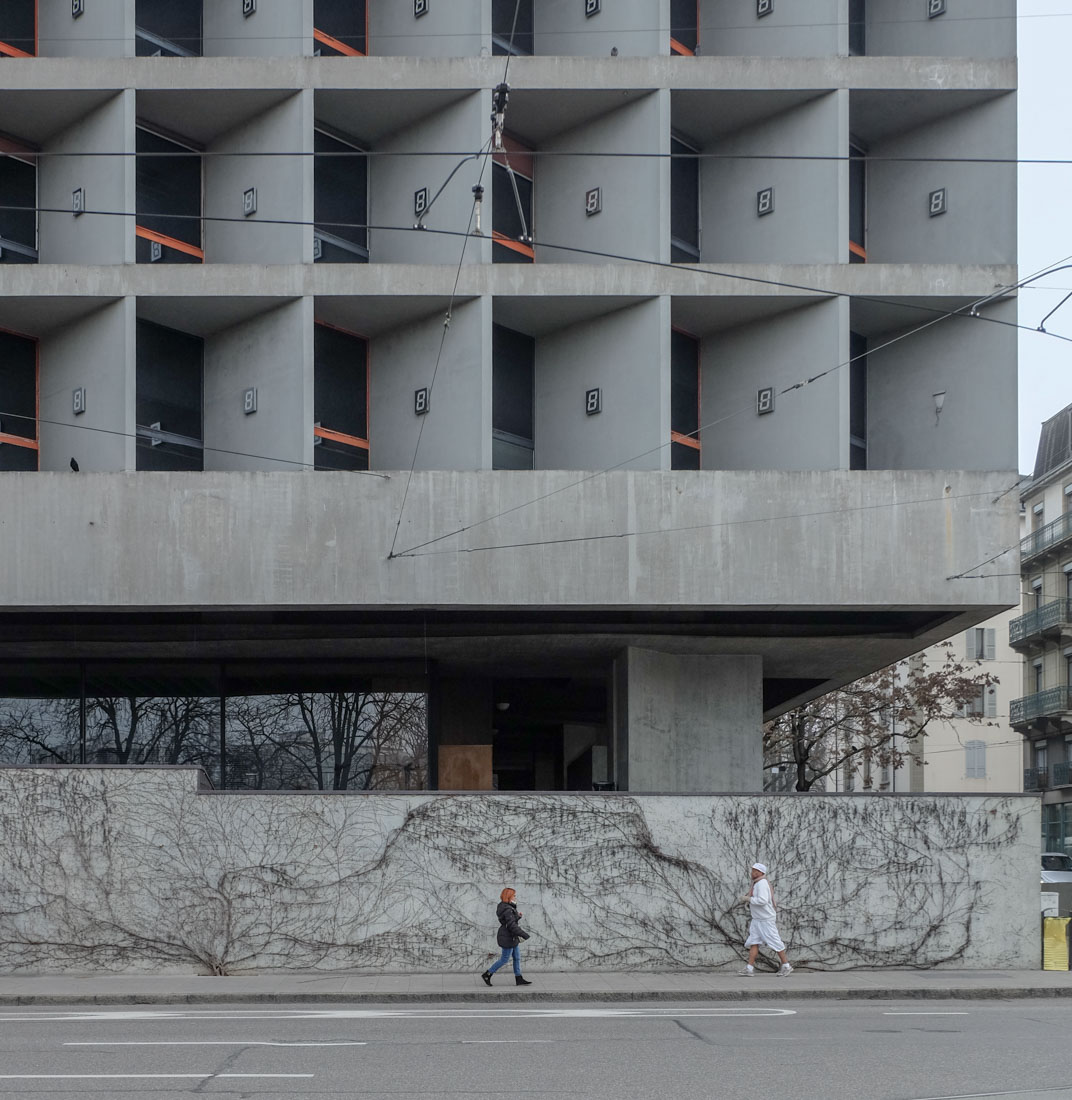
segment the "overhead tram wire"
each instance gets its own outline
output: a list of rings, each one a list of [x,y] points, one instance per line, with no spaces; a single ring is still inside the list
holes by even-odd
[[[699,274],[705,274],[790,289],[800,290],[814,294],[817,299],[824,297],[847,297],[884,304],[895,304],[888,298],[854,295],[844,291],[837,291],[776,280],[765,279],[729,272],[698,268],[693,266],[685,267],[677,264],[585,250],[579,250],[572,246],[546,244],[540,241],[541,247],[574,251],[583,251],[593,255],[654,266],[693,271]],[[1041,278],[1069,268],[1065,261],[1072,260],[1072,254],[1061,260],[1040,269],[1019,283],[1000,288],[996,294],[987,295],[969,306],[962,307],[955,311],[942,311],[936,308],[912,303],[904,303],[905,307],[937,314],[931,321],[899,335],[889,342],[869,350],[866,354],[872,354],[895,342],[924,329],[930,325],[951,316],[962,315],[964,308],[975,310],[982,303],[988,302],[1004,294],[1009,294]],[[77,424],[67,424],[63,422],[43,420],[39,419],[38,423],[47,423],[116,435],[131,438],[137,438],[135,434]],[[256,455],[216,448],[208,448],[219,453],[226,453],[268,461],[283,461],[293,465],[308,466],[309,464],[287,459],[278,459],[271,456]],[[786,393],[799,388],[855,361],[858,356],[828,369],[820,374],[792,385],[782,392]],[[573,485],[579,484],[613,470],[635,459],[662,449],[669,444],[661,444],[640,455],[626,459],[622,462],[603,471],[597,471]],[[1037,328],[1005,321],[975,313],[973,319],[1000,324],[1033,333],[1040,332]],[[700,426],[693,435],[703,430],[719,425],[734,417],[751,411],[751,406],[730,413],[716,421]],[[281,219],[265,219],[262,224],[280,224],[313,226],[312,222]],[[214,217],[206,217],[200,220],[232,222],[245,221],[240,218]],[[1041,329],[1043,335],[1072,343],[1072,337],[1067,337]],[[134,215],[110,211],[87,211],[87,214],[100,214],[129,217]],[[427,229],[423,231],[442,234],[469,236],[458,231]],[[413,550],[420,549],[432,543],[425,543],[400,552],[394,556],[409,555]],[[454,534],[462,533],[471,528],[467,527],[439,537],[431,542],[437,542]],[[413,231],[406,227],[398,227],[366,226],[372,228],[405,231]],[[390,475],[369,471],[358,471],[386,478]],[[14,209],[25,210],[34,208],[20,207],[9,207],[0,205],[0,209]],[[469,526],[476,526],[500,516],[496,515]],[[0,409],[0,416],[14,416],[14,414]],[[56,212],[49,208],[37,207],[40,212]],[[455,292],[461,269],[460,263],[455,280]],[[349,225],[352,223],[325,223],[334,226]],[[197,218],[197,215],[175,215],[179,217]],[[554,492],[562,491],[572,486],[566,486]],[[541,497],[529,503],[535,503],[545,498]],[[409,475],[412,477],[413,465]]]
[[[472,190],[473,198],[438,349],[428,389],[429,410],[446,337],[452,320],[453,306],[462,269],[466,249],[472,232],[474,216],[480,208],[483,192],[482,183],[489,155],[496,145],[500,146],[509,91],[507,81],[521,0],[516,0],[509,44],[502,82],[493,92],[492,135],[482,148],[483,156],[477,181]],[[387,560],[396,558],[395,550],[427,416],[421,418],[413,454]],[[462,165],[458,164],[450,174],[429,205],[429,209]],[[415,229],[422,229],[423,213]]]
[[[946,311],[916,302],[902,302],[888,296],[866,295],[700,266],[583,248],[574,244],[561,244],[540,240],[539,247],[551,251],[561,251],[688,273],[712,276],[759,285],[804,292],[818,299],[825,297],[845,297],[860,301],[898,306],[903,309],[946,316]],[[308,227],[360,228],[382,232],[412,233],[416,227],[408,225],[384,225],[365,222],[308,221],[299,219],[263,218],[257,224]],[[979,314],[975,319],[1042,335],[1066,342],[1072,342],[1072,337],[1031,326]],[[238,216],[172,214],[169,218],[221,223],[248,224],[248,219]],[[34,207],[0,203],[0,211],[51,213],[69,213],[69,208]],[[1042,289],[1020,283],[997,288],[996,294],[978,300],[982,302],[1023,289]],[[95,216],[136,218],[136,212],[86,209],[85,214]],[[421,225],[419,231],[437,235],[467,237],[469,233],[462,230],[439,229]],[[1066,269],[1055,266],[1050,269],[1042,269],[1035,278]]]
[[[613,465],[514,506],[401,551],[397,556],[418,556],[416,552],[552,497],[560,493],[579,486],[663,449],[670,445],[667,441],[636,455],[630,456]],[[952,311],[947,311],[863,353],[780,390],[777,395],[781,396],[800,389],[850,364],[865,355],[870,355],[951,317],[961,315],[966,308],[974,318],[983,319],[976,311],[984,305],[994,300],[998,295],[992,294]],[[716,420],[700,426],[690,436],[717,426],[735,417],[753,411],[750,405],[730,412]],[[1063,269],[1059,263],[1041,270],[1022,282],[1034,280],[1054,271]],[[1019,283],[1003,288],[1004,293],[1009,293],[1018,288]]]

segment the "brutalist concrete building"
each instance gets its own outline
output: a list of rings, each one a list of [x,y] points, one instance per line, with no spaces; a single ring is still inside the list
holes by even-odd
[[[1017,602],[1017,581],[972,568],[1016,539],[1016,419],[1015,0],[996,0],[4,0],[0,20],[0,679],[6,762],[202,763],[223,786],[294,784],[255,762],[309,699],[361,708],[372,695],[427,698],[427,785],[444,789],[758,791],[763,718],[962,630]],[[338,787],[340,742],[328,735],[312,784]],[[250,701],[280,698],[274,719],[250,719]]]

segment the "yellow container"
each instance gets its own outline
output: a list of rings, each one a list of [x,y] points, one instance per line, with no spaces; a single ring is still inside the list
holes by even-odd
[[[1043,922],[1043,971],[1069,971],[1069,951],[1068,928],[1071,917],[1044,917]]]

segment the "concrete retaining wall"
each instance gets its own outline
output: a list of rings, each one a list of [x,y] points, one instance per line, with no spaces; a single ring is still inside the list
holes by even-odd
[[[769,863],[783,933],[795,964],[831,969],[865,966],[1028,968],[1038,964],[1038,803],[1032,796],[758,796],[217,794],[198,790],[197,770],[29,768],[0,770],[4,866],[0,881],[0,970],[12,972],[155,970],[232,973],[277,969],[482,970],[494,951],[494,906],[503,884],[515,886],[531,939],[523,946],[527,969],[674,968],[736,965],[746,931],[747,866],[756,857]]]

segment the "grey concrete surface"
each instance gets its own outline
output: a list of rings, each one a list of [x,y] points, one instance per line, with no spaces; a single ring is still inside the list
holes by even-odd
[[[351,1006],[344,1002],[312,1009],[294,1005],[214,1008],[205,1012],[153,1006],[136,1012],[19,1010],[0,1013],[3,1095],[135,1096],[141,1100],[184,1094],[311,1097],[342,1096],[378,1100],[405,1095],[440,1100],[450,1097],[523,1096],[528,1100],[581,1097],[591,1100],[644,1100],[663,1095],[751,1098],[760,1094],[772,1100],[876,1098],[880,1100],[930,1100],[1005,1095],[1031,1100],[1068,1095],[1067,1077],[1055,1048],[1071,1022],[1072,1006],[960,1001],[925,1008],[909,1001],[819,1005],[792,998],[778,1005],[699,1005],[682,1001],[664,1006],[575,1003],[544,1009],[534,1006]]]
[[[301,972],[254,976],[156,976],[136,975],[0,976],[0,1006],[265,1003],[298,1004],[326,1003],[375,1004],[560,1002],[579,1001],[631,1002],[660,1001],[717,1002],[815,1000],[976,1000],[1061,999],[1072,997],[1072,972],[1033,970],[865,970],[818,972],[798,969],[786,979],[767,971],[745,979],[733,969],[678,972],[525,972],[533,985],[519,988],[506,969],[494,977],[492,989],[485,988],[477,973],[362,974]]]

